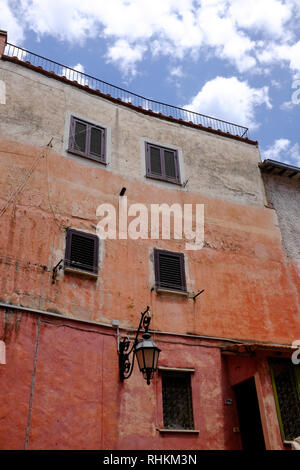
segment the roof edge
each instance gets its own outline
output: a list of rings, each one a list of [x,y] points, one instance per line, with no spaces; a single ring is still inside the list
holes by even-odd
[[[70,80],[63,76],[58,75],[53,72],[48,72],[41,67],[32,65],[30,62],[25,62],[20,60],[16,57],[11,57],[4,54],[0,59],[15,63],[24,67],[30,69],[46,76],[76,87],[89,93],[126,107],[146,115],[154,117],[200,130],[224,137],[225,137],[242,142],[252,145],[258,146],[258,140],[252,140],[246,137],[242,137],[208,127],[206,127],[200,124],[195,124],[190,121],[185,121],[182,119],[178,119],[148,110],[143,108],[121,100],[120,98],[115,98],[108,94],[104,94],[97,90],[91,88],[86,85],[82,85],[75,81]]]

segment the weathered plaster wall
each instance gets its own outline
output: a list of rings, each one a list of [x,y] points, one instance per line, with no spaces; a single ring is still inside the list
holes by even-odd
[[[235,406],[225,407],[224,400],[233,394],[223,372],[224,365],[218,347],[201,345],[201,341],[190,340],[190,348],[168,336],[154,338],[162,350],[160,364],[172,367],[192,367],[196,371],[192,374],[193,408],[196,433],[192,434],[179,433],[175,434],[160,433],[159,429],[163,428],[162,392],[160,375],[156,375],[148,387],[136,367],[130,380],[120,383],[118,377],[117,343],[114,330],[24,313],[19,318],[17,312],[0,310],[0,335],[5,337],[7,348],[7,365],[0,368],[0,415],[0,449],[9,449],[96,449],[240,449],[240,436],[233,432],[233,427],[239,425]]]
[[[289,258],[296,262],[300,268],[300,221],[299,217],[300,199],[300,180],[286,177],[269,174],[263,174],[266,190],[267,199],[271,202],[277,214],[279,227],[281,232],[283,246]]]
[[[71,317],[111,323],[112,319],[120,320],[121,326],[136,328],[140,310],[151,304],[152,316],[151,328],[156,330],[283,343],[289,343],[300,337],[298,273],[291,266],[281,246],[281,237],[275,212],[265,207],[261,180],[257,165],[259,160],[258,149],[253,146],[142,115],[12,64],[1,61],[0,80],[5,81],[5,104],[0,104],[0,208],[4,209],[0,221],[0,301],[55,312]],[[0,403],[5,403],[1,432],[3,448],[103,448],[109,449],[144,448],[206,448],[211,449],[240,448],[239,437],[231,431],[238,424],[234,409],[224,408],[224,397],[228,398],[232,391],[219,348],[206,346],[199,340],[177,341],[162,335],[155,338],[163,348],[160,365],[179,367],[194,367],[193,396],[195,424],[201,432],[192,436],[165,436],[156,430],[162,423],[161,382],[157,376],[148,389],[137,370],[126,384],[120,384],[118,377],[115,336],[100,326],[94,331],[83,323],[81,329],[70,320],[38,321],[37,316],[3,312],[1,336],[7,343],[7,365],[0,368]],[[205,205],[205,247],[198,251],[185,251],[185,240],[108,240],[100,243],[99,277],[93,280],[61,272],[56,282],[52,284],[52,267],[64,257],[66,228],[70,227],[96,233],[96,208],[105,201],[117,207],[119,191],[124,185],[129,204],[197,203]],[[73,113],[107,126],[112,140],[109,145],[110,163],[106,166],[69,155],[66,150],[69,116]],[[153,247],[185,252],[188,292],[206,291],[195,300],[160,294],[153,291]],[[184,188],[145,179],[143,169],[143,143],[145,139],[177,147],[181,150],[187,184]],[[265,421],[272,429],[269,439],[275,449],[280,447],[267,369],[259,370],[262,398],[271,414]],[[53,148],[44,147],[52,139]]]
[[[146,192],[143,181],[133,180],[111,173],[109,179],[103,166],[95,167],[86,166],[85,160],[75,161],[36,147],[2,139],[0,158],[1,208],[23,181],[35,160],[36,166],[29,183],[1,217],[2,260],[1,299],[13,303],[58,312],[77,317],[108,322],[117,317],[126,326],[136,327],[137,313],[149,305],[153,307],[153,329],[244,339],[290,343],[300,336],[299,302],[293,279],[281,247],[281,240],[274,211],[264,207],[246,206],[164,187],[158,193],[156,185],[149,185]],[[146,204],[155,203],[200,203],[205,205],[205,247],[197,251],[185,251],[185,240],[102,240],[100,250],[99,277],[94,280],[60,272],[58,280],[52,285],[52,269],[64,256],[66,226],[96,233],[96,209],[100,203],[110,202],[118,209],[118,193],[123,186],[127,186],[128,205],[137,202]],[[151,259],[154,247],[162,248],[185,253],[188,289],[190,293],[205,290],[196,300],[159,295],[153,290],[154,271]]]
[[[159,432],[163,427],[163,410],[161,376],[157,374],[148,387],[136,367],[130,380],[120,383],[118,377],[117,343],[115,330],[94,325],[87,325],[70,320],[0,309],[0,335],[5,338],[7,350],[7,364],[0,367],[0,431],[0,449],[80,449],[136,449],[190,449],[225,450],[241,448],[240,434],[233,431],[239,426],[234,392],[230,385],[239,381],[236,371],[245,378],[255,375],[259,400],[263,402],[262,416],[267,449],[283,449],[279,430],[267,359],[264,355],[260,357],[244,357],[222,356],[216,343],[189,338],[178,340],[171,336],[156,335],[155,340],[161,349],[160,366],[194,368],[191,378],[193,402],[194,426],[198,433],[188,434]],[[232,405],[226,405],[225,399],[232,399]]]
[[[6,84],[6,105],[0,105],[0,133],[17,141],[44,147],[52,138],[53,150],[73,160],[78,158],[66,153],[70,114],[76,115],[108,127],[112,137],[109,143],[110,162],[105,169],[129,178],[143,181],[152,186],[165,187],[166,183],[155,182],[145,178],[144,163],[144,139],[179,148],[182,153],[185,186],[182,190],[219,198],[243,204],[263,205],[264,197],[257,164],[260,160],[258,150],[256,146],[237,141],[147,116],[112,103],[71,86],[8,62],[0,61],[0,79]],[[98,164],[88,162],[93,168]],[[179,188],[172,185],[173,189]]]

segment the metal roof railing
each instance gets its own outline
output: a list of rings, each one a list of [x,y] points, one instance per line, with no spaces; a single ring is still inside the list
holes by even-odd
[[[69,80],[88,87],[93,90],[99,91],[105,95],[110,95],[112,98],[119,99],[123,102],[130,103],[135,106],[171,118],[188,122],[218,131],[243,138],[247,138],[248,128],[229,122],[209,116],[184,109],[176,106],[170,105],[144,97],[96,78],[84,73],[43,57],[37,54],[33,53],[7,42],[3,56],[14,57],[23,62],[40,68],[48,72],[53,72],[56,76],[65,77]]]

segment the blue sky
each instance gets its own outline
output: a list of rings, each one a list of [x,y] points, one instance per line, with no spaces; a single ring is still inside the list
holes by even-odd
[[[8,30],[8,41],[36,53],[147,97],[249,127],[249,137],[259,141],[262,159],[269,158],[300,166],[300,140],[299,136],[300,102],[300,0],[26,0],[0,0],[0,29]]]

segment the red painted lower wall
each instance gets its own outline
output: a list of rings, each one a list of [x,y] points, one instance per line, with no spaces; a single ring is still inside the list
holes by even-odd
[[[262,406],[266,408],[266,427],[272,430],[267,440],[272,448],[282,448],[268,374],[264,368],[264,357],[255,361],[221,355],[219,344],[198,339],[156,334],[155,340],[161,349],[160,366],[181,368],[186,367],[195,369],[191,379],[195,429],[197,433],[164,433],[159,431],[163,426],[162,395],[161,379],[159,372],[148,386],[136,366],[131,378],[123,383],[119,382],[116,331],[111,328],[7,309],[0,312],[0,333],[6,343],[6,365],[0,365],[0,449],[7,449],[218,449],[241,449],[240,435],[232,430],[239,426],[232,384],[253,374],[258,374]],[[225,405],[226,398],[234,400],[232,405]]]

